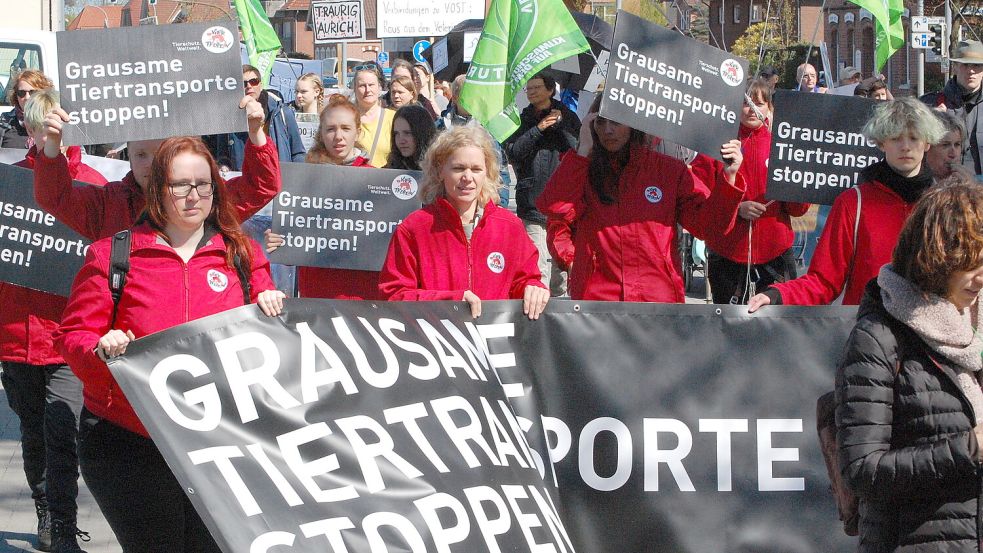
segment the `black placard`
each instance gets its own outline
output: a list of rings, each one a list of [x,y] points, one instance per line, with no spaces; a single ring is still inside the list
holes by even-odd
[[[81,267],[91,242],[56,220],[54,216],[42,210],[35,202],[33,191],[34,172],[28,169],[0,163],[0,281],[68,297],[75,275]],[[74,186],[90,186],[75,181]]]
[[[747,61],[626,12],[619,10],[615,27],[613,45],[608,62],[606,87],[600,108],[600,116],[690,148],[720,160],[720,145],[737,136],[748,65]]]
[[[182,135],[208,135],[247,130],[245,113],[237,107],[243,96],[241,66],[237,24],[233,21],[222,20],[206,23],[128,27],[116,29],[57,32],[61,103],[72,119],[64,132],[64,144],[90,144],[164,138]]]
[[[840,193],[859,183],[859,173],[864,167],[883,159],[883,154],[875,145],[864,137],[861,131],[876,104],[875,100],[859,97],[784,91],[776,91],[773,97],[774,107],[773,137],[770,155],[766,199],[830,205]]]
[[[342,166],[325,164],[282,163],[283,189],[274,200],[272,231],[285,236],[286,243],[271,254],[273,262],[291,265],[374,271],[381,270],[395,226],[420,206],[417,194],[422,172]]]

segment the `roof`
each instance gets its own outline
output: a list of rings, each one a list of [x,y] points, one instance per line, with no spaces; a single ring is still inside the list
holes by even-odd
[[[123,26],[122,22],[123,16],[123,6],[113,5],[96,6],[92,5],[86,5],[82,10],[69,24],[65,29],[68,30],[112,28],[117,28]]]
[[[217,19],[227,19],[234,16],[228,0],[157,0],[156,6],[150,6],[147,0],[129,0],[128,7],[130,14],[130,26],[138,25],[140,19],[156,15],[159,24],[190,21],[195,22],[202,22]]]

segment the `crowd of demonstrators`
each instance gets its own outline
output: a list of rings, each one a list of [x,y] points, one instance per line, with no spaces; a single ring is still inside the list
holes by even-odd
[[[983,110],[977,108],[983,100],[983,48],[983,41],[962,41],[956,46],[954,56],[950,58],[954,74],[946,83],[941,91],[922,96],[922,101],[939,110],[950,111],[963,120],[966,133],[964,140],[964,152],[970,154],[963,156],[968,169],[978,175],[983,174],[983,140],[983,127],[980,123],[983,118]]]
[[[30,149],[34,144],[25,124],[25,105],[33,93],[43,90],[53,89],[54,85],[52,81],[40,71],[33,69],[28,69],[22,71],[13,77],[7,88],[7,102],[14,108],[0,115],[0,148],[25,149]]]
[[[109,288],[111,251],[117,236],[94,242],[74,283],[56,339],[57,347],[84,384],[84,401],[78,447],[82,476],[124,551],[215,552],[220,550],[103,361],[123,353],[130,340],[251,302],[258,302],[265,314],[278,314],[284,294],[273,289],[268,265],[259,247],[240,229],[238,213],[218,167],[203,142],[195,137],[165,139],[152,163],[146,197],[147,219],[129,231],[129,270],[117,304]]]
[[[903,225],[915,203],[926,189],[933,184],[933,176],[924,159],[931,145],[941,140],[945,133],[943,125],[925,105],[910,97],[879,104],[863,130],[864,135],[884,152],[885,159],[866,168],[860,174],[860,184],[836,197],[806,275],[784,283],[777,283],[754,296],[749,303],[750,313],[768,304],[805,305],[829,305],[842,294],[842,304],[855,305],[859,303],[866,285],[889,260]]]
[[[390,142],[387,138],[391,135],[394,111],[386,108],[382,100],[382,95],[384,87],[384,79],[377,65],[369,65],[357,67],[354,79],[354,86],[355,102],[360,118],[360,123],[361,132],[359,136],[357,146],[366,153],[370,164],[374,167],[384,167],[390,151]]]
[[[960,173],[952,180],[927,192],[916,205],[898,237],[889,265],[883,266],[865,288],[855,325],[836,373],[836,422],[840,436],[839,460],[844,478],[859,500],[859,552],[978,551],[981,539],[980,518],[983,454],[983,392],[980,385],[983,345],[976,332],[981,318],[979,297],[983,282],[983,187]]]
[[[400,107],[392,97],[392,83],[399,82],[404,83],[403,78],[407,79],[413,84],[412,89],[415,95],[411,97],[410,102],[415,102],[419,104],[427,110],[433,120],[437,120],[438,113],[433,106],[422,93],[414,65],[408,61],[403,59],[394,59],[390,76],[390,89],[383,97],[384,103],[388,106],[394,108]],[[406,84],[402,85],[405,90],[411,90]]]
[[[773,110],[770,88],[766,82],[757,79],[748,86],[747,94],[753,103],[745,102],[741,112],[739,137],[744,158],[740,168],[746,187],[735,224],[727,232],[707,235],[705,241],[709,249],[707,275],[714,303],[746,304],[756,289],[762,289],[771,284],[791,280],[797,276],[795,257],[791,247],[794,239],[790,218],[804,215],[810,204],[775,201],[766,201],[767,163],[771,148],[772,136],[768,126]],[[723,164],[701,153],[692,164],[693,171],[704,183],[715,184],[714,175],[723,170]]]
[[[570,297],[574,299],[681,303],[685,301],[679,256],[676,247],[676,227],[678,223],[698,237],[727,232],[733,225],[745,189],[744,179],[739,170],[742,163],[741,143],[735,139],[722,144],[721,156],[730,162],[716,175],[712,191],[681,162],[650,149],[643,132],[598,116],[601,96],[597,96],[581,129],[578,148],[567,152],[537,201],[536,206],[548,218],[559,219],[574,229],[574,258],[569,280]]]
[[[421,197],[426,206],[410,215],[395,230],[379,280],[381,295],[390,300],[462,300],[469,303],[473,318],[481,315],[481,300],[523,299],[523,311],[531,319],[538,319],[549,298],[549,292],[542,283],[537,261],[538,253],[520,221],[514,214],[498,206],[498,161],[489,134],[479,127],[461,126],[440,135],[426,154]]]
[[[560,157],[563,153],[577,148],[581,124],[578,116],[554,97],[557,82],[549,76],[541,73],[530,78],[526,85],[526,94],[530,104],[520,113],[520,128],[505,142],[505,151],[516,172],[516,213],[523,222],[528,233],[539,253],[539,267],[544,281],[554,297],[566,294],[566,280],[564,272],[553,260],[547,247],[546,217],[536,209],[535,202],[543,192],[547,182],[560,163]]]
[[[37,512],[39,549],[61,553],[81,551],[76,536],[86,536],[77,530],[78,461],[77,440],[83,386],[55,348],[53,337],[67,304],[64,297],[6,283],[0,282],[0,359],[2,384],[12,411],[19,417],[24,471]],[[81,149],[77,146],[65,148],[45,143],[45,123],[47,116],[58,108],[57,95],[51,88],[35,89],[23,107],[23,123],[32,145],[18,166],[33,170],[42,156],[38,149],[54,147],[65,160],[65,170],[68,178],[103,186],[107,181],[99,172],[81,162]],[[43,74],[36,82],[43,83],[46,78]]]
[[[391,142],[391,149],[385,168],[411,170],[422,170],[422,162],[423,158],[437,134],[437,130],[427,111],[420,105],[412,104],[400,108],[395,112]]]
[[[295,99],[288,105],[297,113],[302,113],[315,114],[319,113],[324,103],[324,91],[323,84],[320,77],[314,73],[306,73],[297,79],[294,90],[295,94]]]

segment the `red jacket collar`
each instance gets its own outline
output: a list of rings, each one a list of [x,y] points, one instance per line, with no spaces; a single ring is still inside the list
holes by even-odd
[[[131,230],[131,251],[136,251],[144,249],[164,249],[171,251],[172,249],[164,244],[159,243],[158,236],[164,235],[151,226],[149,222],[145,222],[135,226]],[[197,250],[196,254],[201,251],[214,248],[224,252],[226,251],[225,241],[221,239],[221,235],[216,232],[208,240],[205,245]],[[206,233],[209,231],[206,227]]]

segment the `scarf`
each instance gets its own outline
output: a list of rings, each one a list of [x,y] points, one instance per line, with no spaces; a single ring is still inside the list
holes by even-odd
[[[891,265],[884,265],[877,278],[884,306],[890,315],[913,330],[929,347],[954,363],[958,384],[973,406],[977,424],[983,422],[983,390],[980,379],[983,366],[983,343],[972,326],[972,311],[980,315],[980,300],[961,313],[950,301],[937,295],[924,293],[913,284],[893,271]]]
[[[912,177],[905,177],[894,171],[886,161],[882,160],[863,169],[860,176],[860,183],[874,180],[883,184],[900,196],[907,203],[913,203],[919,199],[923,192],[933,184],[933,176],[928,164],[923,161],[919,174]]]

